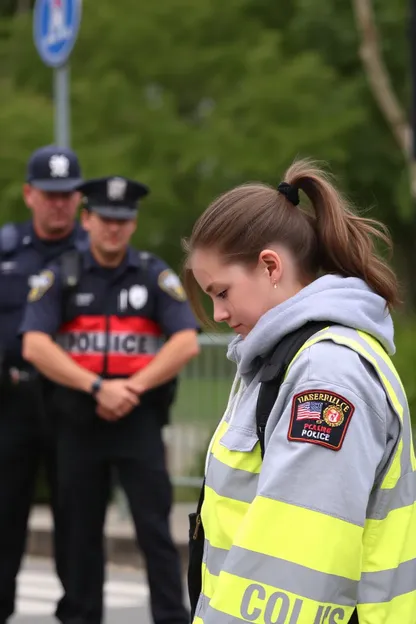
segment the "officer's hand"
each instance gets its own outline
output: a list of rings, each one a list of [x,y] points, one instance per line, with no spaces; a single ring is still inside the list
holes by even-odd
[[[98,416],[104,420],[109,421],[118,421],[121,417],[116,415],[111,411],[99,405],[97,405],[96,409],[96,413]]]
[[[127,387],[126,380],[122,379],[103,380],[102,386],[96,396],[97,403],[108,412],[112,412],[115,417],[121,417],[130,412],[132,408],[139,404],[139,399],[137,394]]]
[[[138,397],[148,390],[147,389],[144,385],[141,385],[139,380],[132,380],[132,378],[125,379],[126,383],[126,387],[133,391]]]

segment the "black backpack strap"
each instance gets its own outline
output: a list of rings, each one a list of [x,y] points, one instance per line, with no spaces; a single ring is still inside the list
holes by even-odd
[[[66,320],[67,311],[70,298],[78,286],[81,277],[82,265],[82,252],[78,249],[70,249],[59,256],[58,260],[60,271],[60,278],[62,289],[61,311],[62,315],[62,321]]]
[[[205,534],[203,525],[201,519],[201,511],[204,499],[205,478],[204,478],[200,492],[196,513],[194,512],[189,514],[189,530],[188,553],[188,560],[187,583],[191,614],[191,621],[193,621],[202,586],[202,576],[201,578],[204,545],[205,541]]]
[[[79,282],[81,273],[81,252],[77,249],[72,249],[65,252],[59,257],[60,273],[62,287],[64,291],[75,289]]]
[[[277,399],[278,394],[287,369],[289,365],[299,350],[311,336],[334,323],[327,321],[311,321],[287,335],[280,341],[266,359],[260,379],[261,384],[256,409],[256,421],[257,435],[260,441],[261,455],[263,459],[265,448],[265,430],[269,416]]]
[[[146,273],[148,269],[150,264],[153,257],[151,253],[146,251],[138,251],[138,256],[140,269],[142,269]]]

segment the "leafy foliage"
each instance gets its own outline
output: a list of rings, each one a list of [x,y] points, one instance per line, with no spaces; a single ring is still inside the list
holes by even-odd
[[[194,218],[220,192],[241,181],[259,179],[275,184],[294,157],[307,155],[326,161],[357,204],[388,223],[396,240],[397,262],[414,302],[416,290],[409,262],[415,257],[416,220],[410,198],[405,162],[373,100],[358,54],[358,39],[351,4],[337,0],[282,0],[278,6],[270,0],[176,0],[142,3],[138,11],[136,0],[101,0],[99,12],[93,2],[84,2],[82,27],[71,61],[71,110],[72,144],[79,153],[86,177],[118,173],[144,180],[153,189],[143,208],[135,243],[162,255],[177,268],[181,259],[180,238],[189,234]],[[0,25],[0,124],[2,135],[0,146],[1,221],[27,216],[20,193],[26,159],[35,146],[53,141],[53,74],[37,56],[32,39],[32,15],[18,10],[19,1],[2,3],[4,17]],[[407,109],[410,103],[409,50],[406,1],[374,0],[383,51],[396,91]]]

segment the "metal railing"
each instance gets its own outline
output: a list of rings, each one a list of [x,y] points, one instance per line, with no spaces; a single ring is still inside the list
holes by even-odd
[[[226,359],[227,347],[234,334],[204,334],[199,336],[200,354],[189,363],[181,373],[177,396],[171,415],[171,422],[165,429],[164,433],[170,474],[174,485],[198,487],[202,481],[204,457],[210,438],[224,411],[235,370],[235,364]]]

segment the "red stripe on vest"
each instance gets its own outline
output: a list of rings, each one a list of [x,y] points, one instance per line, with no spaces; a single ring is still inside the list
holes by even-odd
[[[122,332],[128,330],[133,333],[142,334],[146,334],[158,337],[162,335],[161,329],[157,323],[148,318],[134,317],[124,317],[110,316],[110,327],[112,332]]]
[[[87,332],[96,331],[100,331],[104,332],[106,329],[106,320],[105,316],[80,316],[62,325],[59,330],[60,334],[75,332],[80,332],[82,331]]]
[[[115,354],[108,357],[107,371],[109,375],[116,376],[129,376],[144,368],[154,359],[155,355],[145,354],[130,356]]]
[[[68,352],[67,354],[80,366],[89,371],[101,375],[103,372],[103,367],[104,359],[102,354],[97,355],[93,354],[76,354]]]
[[[108,358],[107,369],[107,373],[112,376],[129,376],[146,367],[151,362],[154,357],[153,355],[137,355],[133,357],[122,355],[113,355]],[[90,371],[101,375],[103,371],[103,355],[90,355],[67,353],[77,364]]]
[[[150,319],[139,317],[119,317],[111,315],[107,317],[99,315],[95,316],[80,316],[62,325],[58,333],[64,333],[86,331],[86,332],[97,331],[105,331],[108,323],[110,333],[130,331],[130,333],[145,334],[156,336],[161,336],[162,332],[158,324]]]

